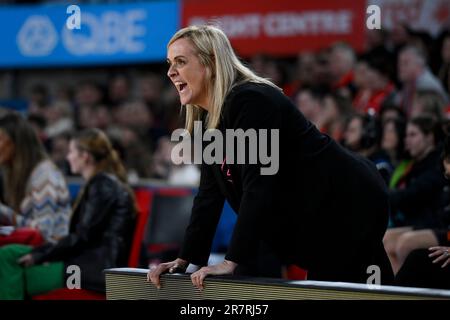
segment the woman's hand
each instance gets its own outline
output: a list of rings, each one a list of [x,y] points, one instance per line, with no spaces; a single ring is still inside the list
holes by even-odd
[[[430,251],[434,251],[428,256],[432,258],[436,257],[438,257],[433,260],[433,263],[437,263],[443,261],[445,261],[444,262],[441,267],[443,268],[450,264],[450,255],[449,253],[450,247],[438,246],[437,247],[433,247],[429,248]]]
[[[25,267],[29,267],[33,265],[34,265],[34,260],[32,255],[30,254],[26,254],[17,260],[17,262]]]
[[[147,275],[147,281],[150,281],[158,288],[156,289],[160,289],[160,275],[166,272],[172,273],[176,271],[178,270],[176,269],[186,270],[187,266],[188,266],[188,262],[182,259],[178,258],[176,260],[169,262],[166,263],[162,263],[157,266],[150,269]]]
[[[237,266],[237,264],[231,261],[225,260],[222,263],[214,265],[203,267],[191,275],[191,279],[194,286],[200,290],[204,289],[203,285],[203,281],[207,275],[221,275],[232,274]]]

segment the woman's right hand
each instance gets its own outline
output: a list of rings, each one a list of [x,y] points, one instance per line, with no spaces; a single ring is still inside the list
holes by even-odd
[[[160,264],[155,267],[152,267],[149,271],[147,275],[147,281],[151,281],[157,288],[158,289],[160,289],[160,275],[167,272],[172,273],[178,269],[186,270],[188,266],[188,262],[185,260],[178,258],[176,260],[169,262]]]

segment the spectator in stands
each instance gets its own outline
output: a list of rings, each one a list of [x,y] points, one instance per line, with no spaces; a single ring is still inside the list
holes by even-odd
[[[97,83],[93,81],[84,81],[75,88],[75,106],[76,114],[75,112],[77,127],[80,128],[100,128],[105,129],[109,124],[111,120],[110,110],[104,104],[105,100],[103,88]]]
[[[11,245],[0,248],[0,299],[17,299],[64,287],[67,266],[75,265],[81,268],[81,288],[92,290],[105,291],[103,269],[123,266],[127,265],[136,209],[133,192],[126,182],[126,172],[106,135],[100,130],[90,129],[80,133],[71,140],[69,153],[67,157],[73,171],[82,175],[86,182],[74,205],[69,234],[63,237],[57,242],[33,248],[25,245]]]
[[[122,105],[131,101],[131,92],[130,86],[131,86],[129,78],[122,74],[114,76],[109,82],[108,87],[108,100],[107,104],[110,108],[114,109]]]
[[[450,289],[450,260],[448,252],[450,251],[450,243],[445,246],[438,246],[427,249],[416,249],[409,254],[401,268],[396,275],[395,281],[395,285],[399,286],[416,287],[442,289]]]
[[[335,91],[346,97],[353,98],[356,90],[354,83],[354,69],[356,61],[355,53],[352,47],[345,43],[338,43],[332,46],[329,59],[329,68],[331,77],[333,82],[332,87]]]
[[[132,184],[138,182],[139,178],[149,178],[152,174],[151,166],[152,156],[149,149],[149,143],[141,138],[136,131],[131,127],[125,126],[121,127],[111,128],[108,132],[109,136],[115,138],[115,142],[119,144],[122,151],[122,159],[127,170],[129,180]]]
[[[168,75],[178,90],[181,103],[187,110],[186,128],[192,133],[195,120],[205,119],[207,128],[219,130],[223,138],[226,129],[280,129],[279,171],[261,175],[262,164],[237,164],[229,153],[220,163],[202,164],[200,188],[194,202],[190,224],[187,228],[182,248],[176,260],[160,264],[149,272],[148,278],[158,287],[160,274],[167,271],[172,272],[177,268],[184,269],[191,263],[205,267],[190,275],[194,286],[203,289],[203,280],[208,275],[240,273],[244,267],[250,274],[262,276],[256,262],[261,257],[260,251],[268,250],[284,263],[293,263],[308,270],[308,279],[338,281],[367,282],[367,266],[374,264],[380,265],[383,283],[389,282],[392,273],[382,243],[388,216],[388,201],[386,188],[374,165],[368,160],[349,152],[315,128],[277,87],[267,80],[257,76],[237,59],[225,34],[219,29],[209,26],[192,26],[178,31],[169,42],[167,55],[169,66]],[[238,215],[231,241],[224,262],[206,267],[215,230],[226,198]],[[323,250],[330,247],[330,240],[335,248],[346,248],[343,250]],[[238,146],[248,150],[248,144]]]
[[[388,119],[382,124],[382,128],[381,147],[387,154],[389,156],[390,162],[393,166],[395,168],[404,160],[407,158],[404,148],[404,140],[406,133],[406,123],[401,119]]]
[[[443,121],[444,117],[444,113],[445,103],[441,96],[437,92],[428,90],[418,90],[415,95],[412,104],[411,116],[413,117],[426,114],[430,116],[437,122]]]
[[[448,96],[439,80],[432,74],[427,65],[425,55],[417,47],[409,46],[401,50],[398,59],[398,71],[399,79],[402,83],[403,87],[397,99],[408,117],[410,117],[412,112],[412,105],[415,94],[419,90],[426,90],[433,91],[440,95],[445,103],[448,103]]]
[[[411,231],[409,232],[410,238],[407,244],[411,249],[404,263],[396,276],[396,285],[404,286],[434,288],[450,289],[450,259],[449,255],[450,245],[450,199],[447,187],[446,196],[447,194],[445,206],[442,210],[443,224],[442,228]],[[442,157],[446,178],[450,179],[450,136],[447,136]]]
[[[31,89],[31,94],[29,103],[28,108],[28,113],[31,115],[39,115],[45,117],[46,108],[47,108],[50,102],[49,91],[48,93],[48,88],[40,84],[36,84],[38,85],[34,85]]]
[[[398,271],[410,250],[408,244],[410,237],[409,232],[414,230],[439,227],[441,223],[438,217],[441,193],[445,183],[440,170],[439,161],[439,152],[436,148],[435,135],[436,123],[432,118],[424,116],[411,119],[408,123],[405,144],[413,160],[405,171],[403,177],[398,178],[396,188],[391,191],[390,196],[392,218],[394,222],[394,228],[388,229],[384,239],[385,247],[393,266],[394,272]]]
[[[336,93],[326,92],[321,101],[322,109],[319,119],[317,123],[318,127],[322,132],[327,134],[331,136],[334,140],[338,142],[342,142],[344,135],[345,126],[352,112],[351,101],[347,98]]]
[[[161,75],[154,73],[148,73],[140,79],[139,84],[139,95],[145,105],[153,120],[152,123],[152,127],[160,129],[164,128],[165,123],[165,111],[164,107],[162,103],[162,97],[164,86],[164,82],[162,79]]]
[[[64,132],[52,138],[52,145],[50,155],[51,159],[66,177],[72,175],[72,173],[70,169],[70,165],[65,157],[68,153],[70,141],[71,136],[69,132]]]
[[[382,124],[391,119],[397,119],[402,121],[406,121],[406,117],[404,112],[403,111],[400,106],[396,105],[393,101],[386,101],[381,107],[379,114],[379,118],[380,118]]]
[[[320,129],[321,124],[319,124],[323,110],[322,109],[322,105],[320,104],[322,96],[322,92],[319,89],[311,87],[304,87],[299,91],[295,97],[295,103],[299,111],[302,112],[305,117],[314,124]]]
[[[359,90],[353,101],[353,105],[359,112],[368,113],[372,115],[378,114],[384,102],[394,99],[395,91],[395,86],[391,79],[391,71],[392,67],[390,63],[389,56],[387,53],[377,52],[373,52],[364,56],[358,64],[362,64],[365,63],[367,69],[364,75],[366,84],[364,90]]]
[[[392,165],[389,160],[389,157],[385,151],[380,148],[381,132],[380,124],[377,118],[371,115],[355,114],[349,118],[344,134],[343,144],[349,149],[360,154],[373,162],[376,166],[378,171],[381,175],[387,185],[391,176],[393,169]]]
[[[16,226],[17,232],[34,228],[43,238],[45,242],[54,243],[68,234],[70,214],[70,197],[64,177],[60,171],[48,157],[32,126],[19,114],[12,112],[6,114],[0,118],[0,166],[3,171],[3,187],[5,203],[0,203],[0,224]],[[0,237],[1,244],[17,241],[17,235],[12,233],[11,237]]]
[[[316,54],[313,52],[303,52],[298,55],[293,76],[291,82],[285,86],[285,94],[290,97],[294,97],[297,92],[304,87],[311,87],[317,85],[318,76],[317,74],[318,66]]]
[[[74,128],[73,118],[71,106],[68,102],[64,101],[57,101],[49,106],[46,111],[45,115],[46,123],[45,134],[47,138],[51,139],[58,135],[62,134],[68,131],[72,131]]]

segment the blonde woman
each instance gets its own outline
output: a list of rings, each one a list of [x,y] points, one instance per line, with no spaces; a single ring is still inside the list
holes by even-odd
[[[380,265],[382,282],[392,281],[392,273],[382,242],[388,219],[388,200],[383,181],[371,163],[344,150],[329,137],[321,133],[300,113],[292,102],[271,82],[256,75],[238,60],[225,34],[217,28],[210,26],[192,26],[178,31],[168,43],[167,59],[169,66],[168,75],[178,91],[181,103],[186,109],[186,129],[192,133],[195,121],[202,120],[205,127],[218,130],[224,138],[225,145],[232,142],[225,137],[228,130],[241,133],[250,130],[279,130],[279,140],[268,145],[269,154],[279,158],[278,168],[269,174],[262,174],[265,168],[262,161],[239,163],[227,151],[219,163],[202,163],[200,187],[194,202],[191,218],[178,259],[161,264],[149,271],[148,278],[159,288],[160,274],[186,268],[191,263],[202,267],[190,276],[194,285],[202,290],[204,278],[209,275],[236,274],[246,270],[257,276],[265,276],[257,262],[261,256],[261,251],[268,251],[284,263],[295,264],[308,270],[308,279],[339,281],[365,282],[368,276],[366,272],[370,265]],[[237,220],[225,259],[222,263],[207,266],[212,240],[226,198],[238,215]],[[251,147],[247,142],[237,147],[248,155]]]

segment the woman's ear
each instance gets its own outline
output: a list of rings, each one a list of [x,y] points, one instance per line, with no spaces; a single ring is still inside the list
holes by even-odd
[[[215,79],[215,74],[214,70],[209,67],[207,67],[206,70],[207,74],[207,78],[211,79]]]

